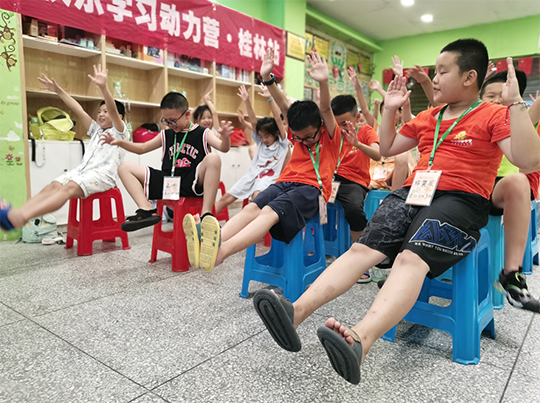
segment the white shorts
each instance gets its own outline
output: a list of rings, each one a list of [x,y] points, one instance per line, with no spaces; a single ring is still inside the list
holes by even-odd
[[[75,169],[72,169],[54,180],[54,181],[66,185],[69,181],[73,181],[75,183],[82,189],[85,198],[93,194],[107,191],[115,187],[116,187],[116,182],[106,175],[96,172],[82,172],[82,173]]]

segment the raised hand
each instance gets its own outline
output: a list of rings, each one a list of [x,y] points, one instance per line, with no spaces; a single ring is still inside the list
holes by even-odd
[[[306,70],[309,76],[313,79],[318,82],[327,81],[329,76],[328,67],[324,56],[323,54],[322,59],[317,52],[313,51],[307,57],[311,67]]]
[[[401,76],[396,76],[389,85],[384,101],[385,105],[385,110],[395,110],[402,106],[407,99],[409,98],[411,91],[407,91],[405,83],[406,83],[405,77]]]
[[[207,104],[209,103],[213,103],[213,96],[212,98],[213,89],[210,90],[210,91],[205,94],[203,98],[205,103]]]
[[[266,86],[262,84],[260,84],[258,94],[266,99],[268,99],[272,98],[272,96]]]
[[[415,79],[418,83],[422,83],[423,82],[428,81],[431,79],[429,77],[421,66],[417,65],[413,66],[415,67],[408,68],[407,73],[407,77]]]
[[[49,79],[46,75],[42,73],[41,77],[37,77],[38,81],[42,84],[42,90],[46,90],[51,91],[57,93],[60,87],[58,85],[55,81],[54,79]]]
[[[359,82],[355,69],[351,66],[349,66],[348,69],[348,77],[352,85],[356,88],[360,86]]]
[[[234,129],[234,128],[231,121],[221,121],[221,127],[218,131],[221,136],[227,138],[228,136],[229,138],[232,133]]]
[[[536,92],[536,96],[535,97],[531,94],[529,94],[529,96],[533,103],[540,98],[540,91],[537,90]]]
[[[101,65],[100,64],[93,66],[94,72],[94,76],[93,76],[89,74],[88,76],[92,81],[95,84],[100,87],[105,87],[107,84],[107,78],[108,70],[103,69]]]
[[[370,80],[369,84],[368,85],[369,88],[374,91],[380,91],[382,88],[379,82],[380,81],[374,80]]]
[[[396,56],[392,57],[392,62],[393,64],[392,69],[395,75],[398,76],[403,76],[403,66],[404,62],[402,61],[400,61],[399,56],[395,55]]]
[[[348,120],[346,123],[347,128],[341,130],[342,134],[347,142],[353,146],[357,146],[358,142],[357,134],[352,123]]]
[[[373,103],[373,105],[377,108],[379,108],[379,106],[382,102],[382,100],[377,98],[375,99],[374,99],[372,103]]]
[[[118,139],[110,134],[107,130],[100,135],[100,145],[108,144],[111,145],[116,145],[119,143],[119,139]]]
[[[242,85],[239,87],[239,91],[237,95],[246,103],[250,101],[249,93],[246,89],[244,85]]]
[[[496,66],[492,63],[494,62],[489,61],[486,74],[484,81],[485,81],[497,71]]]
[[[504,105],[509,105],[513,103],[522,101],[522,97],[520,96],[519,89],[518,81],[516,77],[515,70],[511,57],[507,57],[507,65],[508,69],[507,80],[503,85],[502,92],[502,101]]]
[[[263,56],[263,61],[260,69],[260,73],[264,81],[266,81],[270,79],[270,73],[271,73],[274,66],[274,52],[273,48],[268,48]]]
[[[237,110],[238,115],[238,119],[241,127],[245,126],[245,122],[244,113],[241,108]]]

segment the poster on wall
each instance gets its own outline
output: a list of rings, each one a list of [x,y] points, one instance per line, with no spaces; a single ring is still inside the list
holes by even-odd
[[[324,56],[328,61],[329,49],[329,41],[326,40],[322,38],[315,36],[314,37],[314,47],[321,56],[325,55]]]
[[[308,33],[306,33],[305,36],[305,53],[307,54],[311,53],[312,50],[314,46],[314,37],[312,34]]]
[[[3,51],[0,60],[0,199],[5,199],[16,208],[26,202],[26,181],[24,152],[25,146],[23,128],[23,119],[20,69],[18,65],[19,61],[19,46],[17,34],[17,18],[15,13],[0,9],[0,22],[2,26],[1,38]],[[8,232],[0,232],[0,241],[15,240],[21,236],[21,231],[12,231]]]
[[[301,36],[296,35],[290,32],[287,32],[287,50],[286,55],[295,59],[303,61],[305,52],[305,38]]]

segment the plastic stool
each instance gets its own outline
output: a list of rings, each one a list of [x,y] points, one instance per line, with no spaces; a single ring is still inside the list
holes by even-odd
[[[228,221],[229,219],[229,215],[228,206],[225,206],[225,207],[220,213],[216,215],[215,212],[215,206],[214,204],[212,214],[215,216],[218,221]],[[222,198],[226,193],[225,184],[222,182],[219,183],[219,189]]]
[[[263,242],[264,246],[269,247],[271,246],[272,238],[270,232],[267,232],[264,237],[263,240]],[[249,203],[249,199],[247,198],[243,200],[243,203],[242,208],[246,207]]]
[[[369,221],[380,204],[384,198],[392,192],[389,190],[370,190],[368,193],[364,202],[364,211],[366,215],[367,220]]]
[[[154,226],[150,263],[156,262],[158,249],[172,255],[172,271],[179,272],[189,271],[189,261],[187,253],[187,247],[183,225],[183,219],[185,215],[189,213],[193,215],[200,214],[203,206],[203,198],[192,197],[182,198],[178,200],[157,200],[157,212],[158,216],[162,216],[163,208],[166,206],[174,210],[173,227],[172,231],[163,231],[161,222]]]
[[[118,188],[114,188],[107,191],[91,195],[84,199],[75,198],[70,200],[69,207],[66,243],[65,249],[73,247],[73,239],[77,240],[77,254],[81,256],[92,255],[93,251],[92,245],[95,240],[101,240],[105,242],[115,242],[115,238],[121,238],[123,250],[130,249],[128,238],[128,234],[121,229],[121,225],[125,220],[123,201],[121,193]],[[99,200],[100,219],[93,221],[93,208],[94,200]],[[115,201],[116,212],[117,220],[113,219],[111,199]],[[77,218],[77,212],[79,209],[79,221]]]
[[[490,241],[491,276],[493,283],[499,278],[499,273],[503,270],[505,258],[505,237],[503,221],[503,216],[494,216],[490,215],[489,218],[488,225],[485,227],[489,233]],[[504,306],[504,295],[501,293],[493,286],[492,291],[494,309],[502,309]]]
[[[327,206],[327,214],[328,220],[327,224],[323,225],[323,229],[325,242],[325,251],[326,255],[330,255],[338,258],[350,248],[352,244],[350,233],[350,227],[346,219],[344,210],[340,203],[336,199],[335,203],[329,203]]]
[[[450,333],[453,341],[453,361],[463,364],[478,364],[480,357],[480,340],[482,331],[486,328],[495,339],[490,263],[490,236],[486,229],[482,229],[480,241],[474,250],[464,259],[453,266],[452,284],[443,282],[438,279],[429,280],[427,276],[417,301],[409,313],[405,316],[404,320]],[[452,300],[451,304],[445,307],[429,304],[429,299],[432,295]],[[394,327],[381,337],[386,340],[393,341],[395,337],[396,327]]]
[[[316,217],[307,222],[305,229],[299,232],[289,244],[284,243],[273,239],[270,251],[262,256],[255,256],[256,244],[247,248],[246,255],[242,288],[240,296],[244,298],[248,297],[248,289],[250,281],[256,281],[283,288],[283,295],[292,302],[296,301],[310,284],[326,269],[326,263],[323,231],[319,223],[319,218],[317,214]]]
[[[527,242],[522,266],[524,274],[532,274],[534,263],[539,264],[538,236],[537,235],[537,205],[536,201],[531,201],[531,215],[530,224]]]

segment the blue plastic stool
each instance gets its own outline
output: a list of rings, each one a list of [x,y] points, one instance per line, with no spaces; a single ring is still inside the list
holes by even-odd
[[[494,283],[499,277],[500,272],[504,269],[505,249],[505,237],[503,221],[503,216],[491,216],[490,214],[488,224],[486,228],[489,234],[490,242],[491,276],[492,280]],[[492,288],[493,302],[494,309],[502,309],[504,306],[504,295],[501,293],[493,286]]]
[[[404,320],[451,333],[453,342],[453,361],[463,364],[478,364],[480,357],[480,341],[482,330],[487,329],[495,339],[490,266],[489,233],[482,228],[480,241],[477,246],[468,256],[453,267],[453,276],[451,284],[442,282],[437,278],[432,280],[426,278],[418,299],[409,313],[405,316]],[[429,304],[429,296],[436,296],[453,300],[449,306],[443,307]],[[396,326],[383,335],[384,340],[394,341]]]
[[[240,296],[244,298],[248,296],[249,281],[257,281],[282,288],[284,297],[294,302],[302,295],[305,290],[326,268],[326,262],[323,231],[318,214],[314,218],[307,222],[304,230],[299,232],[289,244],[284,243],[273,239],[269,252],[261,256],[255,256],[256,244],[247,248],[246,255],[242,288]]]
[[[369,221],[380,204],[384,198],[392,192],[389,190],[370,190],[368,193],[364,202],[364,211],[366,215],[367,220]]]
[[[537,225],[537,204],[535,200],[531,202],[531,215],[529,231],[523,262],[522,266],[524,274],[532,274],[533,270],[533,263],[539,264],[539,252],[538,248]]]
[[[325,242],[325,251],[326,255],[334,256],[337,258],[343,254],[351,247],[352,243],[350,235],[350,227],[346,219],[344,210],[340,203],[336,200],[335,203],[329,203],[327,206],[327,212],[328,220],[327,224],[323,225],[324,238]]]

